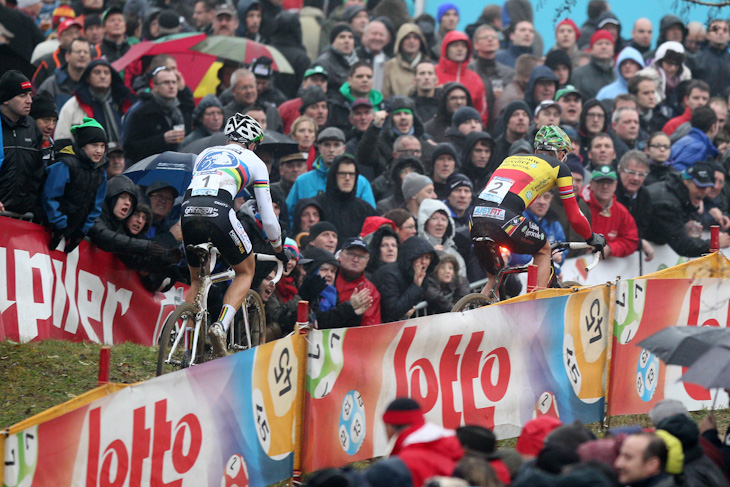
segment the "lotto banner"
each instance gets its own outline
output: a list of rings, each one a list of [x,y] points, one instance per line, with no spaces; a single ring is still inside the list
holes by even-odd
[[[730,282],[724,279],[635,279],[617,281],[613,343],[607,415],[617,415],[646,413],[659,401],[665,398],[680,399],[691,411],[710,407],[716,391],[710,392],[699,386],[683,382],[679,380],[686,369],[678,366],[667,366],[652,353],[639,347],[638,343],[664,328],[671,326],[712,326],[727,327],[730,319]],[[716,407],[728,407],[727,395],[722,391],[717,399]]]
[[[428,420],[452,429],[464,424],[480,424],[494,429],[500,438],[517,436],[525,422],[539,415],[555,415],[568,424],[577,418],[587,423],[602,420],[604,411],[604,388],[609,325],[609,286],[599,286],[563,296],[487,307],[458,314],[450,313],[371,327],[311,331],[309,338],[306,405],[307,415],[303,445],[304,470],[309,471],[386,454],[387,440],[381,417],[388,404],[397,397],[408,396],[417,399],[424,409]]]
[[[114,256],[85,241],[74,252],[48,251],[49,234],[42,226],[0,216],[3,229],[0,233],[0,340],[9,339],[22,342],[47,339],[84,340],[107,344],[130,342],[146,345],[154,345],[166,318],[183,299],[183,287],[174,288],[164,294],[153,294],[143,288],[136,273],[128,268]]]
[[[301,336],[281,340],[129,387],[46,422],[12,433],[5,441],[5,465],[3,485],[7,487],[38,485],[79,487],[165,485],[180,487],[266,486],[291,476],[295,445],[294,428],[297,405],[299,366],[305,358]]]

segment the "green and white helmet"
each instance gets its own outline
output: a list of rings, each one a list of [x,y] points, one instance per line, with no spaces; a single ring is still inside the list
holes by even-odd
[[[548,126],[544,126],[536,133],[534,141],[534,149],[554,150],[559,152],[562,151],[570,152],[572,149],[572,142],[568,135],[559,127],[555,125]]]

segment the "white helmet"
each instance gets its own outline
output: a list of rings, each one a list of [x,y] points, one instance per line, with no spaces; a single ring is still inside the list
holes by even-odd
[[[257,121],[248,115],[244,115],[240,113],[236,113],[228,119],[224,129],[224,133],[228,139],[241,143],[260,142],[263,138],[263,129]]]

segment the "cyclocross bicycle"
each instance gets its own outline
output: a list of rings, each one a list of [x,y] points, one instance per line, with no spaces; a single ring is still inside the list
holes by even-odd
[[[530,266],[529,264],[518,266],[506,266],[499,247],[494,240],[488,237],[479,237],[473,240],[480,242],[484,241],[497,270],[495,284],[489,294],[475,293],[468,294],[460,299],[452,308],[452,312],[474,309],[496,303],[509,298],[505,288],[505,282],[508,275],[527,272]],[[571,249],[575,250],[594,249],[591,245],[584,242],[553,242],[551,246],[552,254],[564,250]],[[549,288],[569,288],[580,284],[573,282],[561,282],[557,277],[554,266],[551,260],[551,278]],[[594,252],[594,260],[584,268],[589,271],[596,267],[599,261],[599,252]]]
[[[213,359],[212,349],[206,341],[210,321],[207,306],[209,290],[212,284],[229,280],[234,277],[235,272],[230,268],[222,272],[210,274],[220,254],[211,242],[188,246],[188,250],[196,253],[201,263],[198,292],[193,303],[181,303],[166,320],[159,339],[157,367],[157,376],[194,365]],[[263,301],[255,290],[250,290],[242,306],[243,312],[243,327],[237,319],[229,328],[227,344],[229,353],[251,348],[263,344],[266,338],[266,321]],[[281,277],[283,269],[282,262],[272,255],[254,253],[257,261],[277,262],[276,276],[271,283],[277,283]]]

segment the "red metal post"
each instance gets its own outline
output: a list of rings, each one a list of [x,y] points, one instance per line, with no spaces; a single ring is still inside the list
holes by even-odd
[[[533,264],[528,266],[527,288],[527,292],[533,292],[537,287],[537,282],[538,266]]]
[[[98,381],[98,385],[101,385],[109,383],[109,375],[110,357],[110,353],[111,347],[107,345],[103,345],[100,351],[99,368]]]
[[[719,235],[720,227],[717,225],[712,225],[710,229],[711,233],[710,244],[710,252],[715,252],[719,251]]]
[[[309,323],[309,305],[308,301],[303,300],[298,303],[297,314],[297,324],[301,330],[305,328]]]

